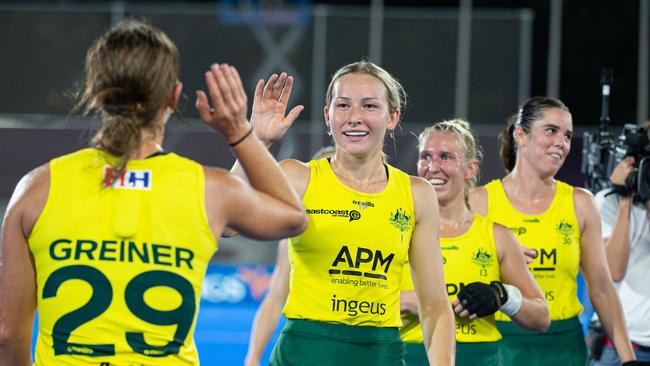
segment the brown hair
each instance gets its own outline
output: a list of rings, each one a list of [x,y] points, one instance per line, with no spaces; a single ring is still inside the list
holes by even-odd
[[[172,41],[160,30],[143,21],[130,18],[121,22],[98,38],[88,50],[85,62],[85,80],[83,90],[80,94],[77,109],[82,109],[85,114],[95,112],[100,116],[101,126],[92,139],[92,145],[118,158],[115,168],[120,173],[125,167],[130,156],[139,146],[142,129],[151,128],[158,114],[164,107],[179,77],[180,63],[178,50]]]
[[[541,97],[537,96],[526,100],[521,104],[517,113],[513,115],[508,119],[507,124],[503,131],[499,134],[500,150],[500,160],[507,174],[515,167],[517,152],[517,147],[514,138],[515,127],[520,126],[526,134],[529,134],[533,123],[538,120],[544,118],[543,111],[549,109],[558,108],[568,113],[571,113],[566,105],[558,99],[546,97]]]
[[[462,119],[454,119],[452,120],[445,120],[434,124],[428,127],[419,134],[418,139],[418,150],[422,149],[428,136],[433,133],[445,133],[454,135],[458,145],[463,153],[466,162],[476,161],[479,166],[483,158],[482,150],[470,128],[469,122]],[[470,180],[466,184],[464,188],[464,197],[467,208],[470,208],[469,201],[469,192],[477,183],[479,179],[479,170],[477,174]]]

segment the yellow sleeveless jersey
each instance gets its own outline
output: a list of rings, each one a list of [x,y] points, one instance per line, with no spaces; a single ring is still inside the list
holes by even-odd
[[[397,169],[387,165],[388,181],[384,191],[375,194],[356,191],[346,186],[336,178],[327,158],[310,162],[310,180],[303,199],[310,224],[304,234],[290,239],[289,254],[291,269],[289,296],[283,312],[287,318],[302,319],[362,326],[397,327],[401,325],[399,310],[399,289],[403,267],[407,257],[415,219],[410,177]]]
[[[199,164],[173,154],[159,155],[144,160],[130,161],[125,172],[112,184],[104,178],[109,175],[112,157],[96,149],[85,149],[50,161],[50,188],[47,202],[28,240],[34,258],[37,277],[37,299],[39,326],[35,365],[198,365],[198,356],[193,337],[202,281],[209,261],[217,248],[217,243],[210,229],[205,212],[204,173]]]
[[[482,282],[488,284],[493,281],[501,281],[500,268],[494,237],[494,223],[481,215],[475,214],[470,229],[460,236],[454,237],[440,237],[447,293],[451,303],[455,300],[460,289],[471,282]],[[496,326],[494,314],[472,320],[456,316],[455,322],[457,342],[495,342],[502,338]],[[413,343],[423,343],[423,334],[417,315],[407,314],[402,316],[404,325],[400,330],[400,336],[404,342]],[[405,268],[402,284],[402,291],[412,291],[414,288],[409,269]]]
[[[577,297],[577,277],[579,269],[581,248],[580,243],[581,238],[579,225],[575,213],[573,193],[573,187],[560,181],[555,181],[555,196],[549,208],[543,213],[539,215],[527,215],[518,211],[510,204],[502,184],[501,180],[494,180],[485,185],[488,195],[488,208],[487,217],[511,229],[519,241],[521,245],[536,250],[538,254],[534,261],[528,265],[544,294],[549,306],[551,320],[561,320],[571,318],[579,315],[583,309]],[[511,321],[505,314],[497,313],[497,321]]]

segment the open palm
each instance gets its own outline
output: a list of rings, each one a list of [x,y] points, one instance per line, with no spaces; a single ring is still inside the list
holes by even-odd
[[[293,84],[293,77],[283,72],[279,75],[273,74],[265,84],[263,79],[257,83],[254,98],[251,117],[251,122],[258,138],[268,145],[278,140],[284,136],[289,128],[304,108],[302,105],[298,105],[293,108],[285,115]]]

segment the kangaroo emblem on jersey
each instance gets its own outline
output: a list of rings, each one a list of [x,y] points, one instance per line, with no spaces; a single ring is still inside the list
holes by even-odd
[[[572,243],[571,235],[572,235],[574,230],[572,225],[563,220],[561,220],[559,224],[555,227],[557,233],[562,236],[564,245],[571,245]]]
[[[480,248],[472,254],[472,262],[480,267],[480,276],[487,277],[487,267],[491,266],[494,262],[493,256],[484,249]]]
[[[408,230],[411,226],[411,217],[406,214],[403,209],[399,208],[394,212],[392,212],[389,218],[389,222],[398,230],[402,233],[401,241],[403,241],[403,233]]]
[[[411,219],[400,207],[394,212],[392,212],[389,221],[395,228],[403,233],[410,228],[410,223]]]

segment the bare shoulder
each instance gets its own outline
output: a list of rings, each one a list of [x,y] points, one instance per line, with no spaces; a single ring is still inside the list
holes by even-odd
[[[415,176],[410,176],[411,184],[412,191],[415,199],[431,197],[436,198],[435,190],[431,184],[423,178]]]
[[[286,175],[293,187],[301,198],[303,196],[307,188],[309,182],[310,176],[310,167],[308,163],[305,163],[296,159],[284,159],[279,164],[282,169]]]
[[[593,218],[599,220],[599,212],[596,205],[594,195],[588,190],[584,188],[578,187],[574,187],[573,197],[575,210],[578,221],[581,223],[581,228],[585,219]]]
[[[502,225],[497,223],[493,223],[493,230],[494,234],[498,241],[499,238],[514,237],[514,235],[511,230],[506,227]]]
[[[240,179],[226,170],[221,168],[207,166],[203,166],[205,177],[206,190],[210,191],[215,189],[219,189],[229,184],[232,184],[238,179],[243,182],[244,181]]]
[[[430,183],[421,177],[410,176],[411,183],[411,187],[414,203],[416,222],[419,222],[421,219],[433,216],[437,217],[438,209],[438,205],[436,191]]]
[[[18,219],[26,236],[30,233],[36,221],[41,214],[45,206],[49,194],[50,180],[50,167],[48,163],[34,169],[27,174],[18,182],[7,207],[6,217],[13,216]]]
[[[469,194],[469,198],[470,206],[473,211],[478,213],[484,216],[487,214],[488,202],[488,196],[487,189],[483,186],[479,186],[472,189]]]
[[[585,213],[589,211],[593,211],[596,210],[595,201],[594,195],[588,190],[584,188],[576,187],[575,186],[573,195],[575,210],[579,213]]]
[[[584,188],[580,187],[574,187],[574,199],[576,203],[580,203],[584,202],[591,201],[594,199],[594,195],[588,190]]]

